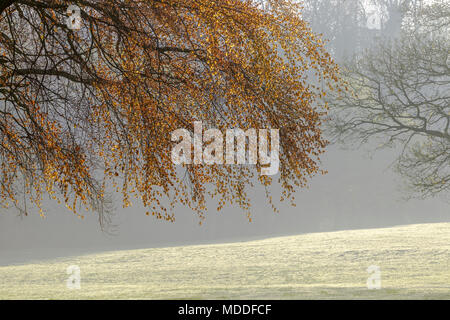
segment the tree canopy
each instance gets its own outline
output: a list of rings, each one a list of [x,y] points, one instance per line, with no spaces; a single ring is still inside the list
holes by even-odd
[[[168,220],[174,219],[171,209],[177,203],[188,206],[204,217],[207,195],[217,198],[220,208],[227,203],[236,203],[247,212],[250,204],[245,189],[253,183],[254,169],[247,166],[185,165],[182,173],[170,160],[170,133],[180,127],[191,130],[196,119],[214,128],[280,128],[280,181],[283,188],[283,198],[291,198],[295,186],[304,186],[308,179],[319,170],[319,156],[327,145],[319,128],[327,107],[321,100],[327,91],[339,87],[338,68],[325,50],[322,41],[301,17],[301,7],[287,0],[274,0],[264,9],[254,1],[230,0],[115,0],[103,1],[89,0],[69,1],[55,0],[37,1],[3,1],[0,7],[0,143],[0,199],[3,206],[15,206],[27,214],[27,201],[41,209],[42,197],[47,194],[81,216],[78,209],[83,207],[99,212],[100,222],[107,218],[107,192],[112,191],[122,192],[124,206],[129,206],[132,196],[141,199],[149,214]],[[68,5],[77,5],[81,10],[81,28],[75,31],[66,24]],[[272,178],[258,175],[258,181],[267,187]],[[164,205],[163,198],[167,198],[169,205]]]

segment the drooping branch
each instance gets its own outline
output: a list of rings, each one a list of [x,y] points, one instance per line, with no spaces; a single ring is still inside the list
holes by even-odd
[[[64,0],[41,1],[17,0],[11,14],[3,14],[0,23],[0,160],[2,167],[0,174],[0,203],[18,202],[17,197],[9,199],[24,189],[33,203],[39,205],[44,192],[63,202],[77,213],[82,206],[104,214],[105,195],[111,191],[122,192],[125,207],[129,205],[131,196],[138,197],[151,215],[173,221],[171,210],[176,202],[191,207],[203,220],[207,195],[218,198],[220,208],[227,203],[237,202],[248,213],[250,205],[244,190],[261,167],[189,165],[185,167],[186,175],[179,177],[177,168],[171,161],[171,132],[181,127],[192,131],[193,121],[201,120],[208,126],[224,130],[231,127],[250,128],[281,128],[280,180],[284,189],[284,198],[289,198],[297,186],[304,186],[309,178],[319,171],[318,155],[323,152],[326,143],[321,134],[320,123],[326,111],[321,99],[325,91],[340,86],[338,69],[319,38],[300,17],[300,7],[288,0],[270,0],[270,9],[263,10],[251,1],[231,0],[225,3],[221,0],[109,1],[85,0],[76,2],[81,8],[81,30],[71,30],[66,24],[66,9],[73,2]],[[271,179],[257,175],[263,185],[271,184]]]

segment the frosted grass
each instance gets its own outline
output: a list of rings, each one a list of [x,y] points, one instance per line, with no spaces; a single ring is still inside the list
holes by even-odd
[[[0,267],[0,299],[312,299],[450,299],[450,223],[440,223],[403,226],[392,228],[358,230],[308,234],[237,243],[158,248],[111,252],[51,260],[32,264]],[[69,290],[66,286],[67,275],[66,270],[69,265],[78,265],[81,269],[81,290]],[[378,290],[367,290],[366,283],[368,276],[367,269],[371,264],[381,267],[382,288]]]

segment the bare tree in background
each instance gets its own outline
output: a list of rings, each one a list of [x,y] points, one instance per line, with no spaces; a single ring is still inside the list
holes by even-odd
[[[329,41],[328,45],[334,56],[338,61],[371,46],[376,38],[385,37],[396,37],[400,33],[403,19],[408,15],[415,20],[417,13],[423,5],[425,0],[305,0],[301,2],[303,6],[302,15],[309,22],[314,30],[323,34],[324,38]],[[370,27],[376,19],[378,22],[376,28]]]
[[[364,39],[368,39],[366,24],[367,17],[365,15],[363,1],[359,0],[347,1],[349,0],[306,0],[302,2],[303,6],[302,15],[311,25],[314,30],[323,34],[324,38],[329,41],[328,46],[337,60],[347,55],[351,55],[361,47],[365,43]]]
[[[384,29],[389,31],[389,36],[394,36],[398,35],[401,29],[403,19],[407,11],[414,12],[417,7],[424,1],[422,0],[369,0],[369,3],[376,6],[380,8],[381,20],[383,22],[381,27]]]
[[[346,66],[346,77],[350,91],[344,95],[332,97],[330,104],[333,109],[331,132],[335,140],[347,143],[351,140],[363,143],[371,139],[378,139],[381,147],[391,146],[399,148],[401,152],[396,163],[396,168],[409,182],[413,194],[424,197],[447,194],[450,189],[450,60],[449,56],[450,46],[448,27],[450,19],[449,5],[444,2],[420,10],[420,19],[415,20],[422,23],[421,28],[405,26],[400,37],[381,42],[377,48],[367,52]]]

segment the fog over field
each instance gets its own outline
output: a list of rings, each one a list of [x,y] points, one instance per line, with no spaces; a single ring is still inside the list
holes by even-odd
[[[175,223],[162,222],[146,216],[144,210],[137,205],[124,210],[117,201],[117,214],[113,221],[116,226],[110,234],[101,231],[94,214],[87,213],[85,220],[80,220],[62,206],[58,207],[51,207],[46,218],[35,216],[19,217],[4,211],[0,216],[0,264],[91,252],[120,249],[154,247],[200,243],[235,241],[281,235],[292,235],[301,233],[376,227],[428,222],[450,222],[450,207],[443,199],[413,200],[406,201],[402,188],[401,180],[389,168],[393,158],[389,153],[375,154],[371,159],[368,152],[343,151],[331,146],[322,165],[330,172],[325,175],[314,178],[309,189],[298,190],[295,208],[283,203],[279,205],[280,213],[274,213],[264,197],[264,190],[260,188],[251,192],[253,221],[249,223],[245,215],[237,208],[227,207],[221,212],[215,212],[214,202],[210,202],[211,206],[204,224],[200,227],[199,220],[195,214],[183,208],[177,207]]]

